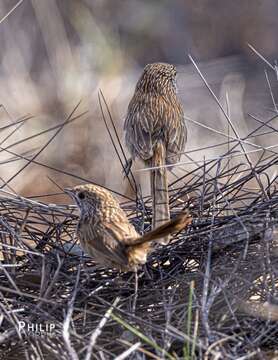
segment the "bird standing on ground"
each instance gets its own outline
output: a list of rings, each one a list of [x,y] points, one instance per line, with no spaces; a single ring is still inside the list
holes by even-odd
[[[135,92],[129,104],[124,126],[126,144],[133,159],[138,158],[144,161],[147,167],[158,167],[151,171],[151,188],[153,215],[153,229],[170,220],[170,218],[167,171],[164,165],[177,163],[184,149],[187,137],[187,132],[185,124],[183,108],[181,103],[177,96],[176,75],[177,74],[175,66],[165,63],[155,63],[146,65],[140,78],[137,83]],[[169,235],[160,239],[160,243],[167,244],[169,241]]]
[[[148,254],[151,249],[151,242],[155,240],[171,233],[180,231],[192,221],[190,217],[186,212],[180,215],[171,221],[169,221],[160,227],[141,236],[137,232],[134,227],[129,221],[125,213],[117,201],[108,190],[102,187],[89,184],[74,187],[73,189],[65,189],[65,192],[71,196],[76,202],[80,211],[80,218],[77,227],[77,235],[84,250],[89,255],[98,263],[104,266],[109,267],[116,268],[122,271],[136,271],[139,266],[145,264]]]

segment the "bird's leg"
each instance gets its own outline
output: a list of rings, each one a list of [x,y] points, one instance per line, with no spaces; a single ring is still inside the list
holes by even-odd
[[[147,266],[146,265],[145,263],[144,268],[144,273],[148,280],[153,280],[153,278],[150,273]]]
[[[132,312],[135,316],[136,305],[138,296],[138,273],[137,268],[134,272],[134,297],[132,305]]]
[[[126,162],[123,169],[124,177],[125,178],[127,178],[130,172],[133,162],[132,158],[129,158]]]

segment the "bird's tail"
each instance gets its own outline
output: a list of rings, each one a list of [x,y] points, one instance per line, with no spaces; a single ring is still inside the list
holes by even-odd
[[[152,206],[152,229],[155,229],[170,220],[169,197],[168,192],[168,188],[167,169],[162,165],[165,165],[166,154],[165,147],[162,142],[163,141],[158,141],[154,149],[154,154],[151,161],[151,167],[160,167],[157,169],[151,170],[151,184]],[[168,244],[170,239],[169,235],[160,238],[158,242],[162,244]]]
[[[144,243],[149,242],[162,238],[164,238],[172,233],[178,232],[182,230],[191,223],[192,219],[189,213],[185,212],[180,214],[173,219],[168,221],[162,225],[155,229],[145,234],[134,241],[133,239],[132,246],[144,244]]]

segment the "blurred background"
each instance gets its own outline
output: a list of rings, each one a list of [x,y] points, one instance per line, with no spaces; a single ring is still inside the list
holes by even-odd
[[[188,58],[188,54],[192,55],[224,108],[228,111],[240,137],[246,136],[253,130],[276,114],[274,102],[277,97],[277,79],[275,74],[246,44],[251,43],[272,65],[277,57],[278,3],[274,0],[168,0],[22,0],[18,6],[0,25],[0,113],[2,127],[28,114],[34,117],[0,145],[5,148],[19,140],[62,122],[66,119],[78,102],[83,100],[76,113],[88,111],[86,115],[67,126],[39,156],[38,161],[80,176],[126,194],[131,194],[128,183],[123,177],[121,166],[113,149],[101,115],[98,99],[99,88],[103,92],[122,140],[123,138],[123,124],[128,103],[133,93],[136,82],[145,64],[159,61],[177,64],[179,96],[183,100],[186,117],[226,134],[230,131],[226,120]],[[9,183],[10,190],[29,196],[57,192],[48,175],[62,187],[77,184],[81,181],[37,165],[31,164]],[[203,147],[227,141],[225,137],[188,120],[188,137],[187,150],[192,160],[199,161],[222,154],[226,146],[208,149]],[[12,146],[11,150],[19,154],[29,150],[34,154],[46,143],[53,133],[48,133],[20,145]],[[0,174],[2,181],[7,181],[27,163],[24,159],[1,165]],[[251,138],[253,143],[264,146],[274,145],[277,140],[273,135],[262,135]],[[4,17],[19,1],[12,0],[0,0],[0,18]],[[196,166],[188,157],[183,156],[184,166],[175,169],[176,176],[180,176]],[[136,177],[148,193],[148,182],[145,173],[136,172]],[[261,152],[250,154],[253,163],[257,160]],[[12,156],[1,151],[1,162]],[[11,128],[2,132],[2,140],[11,132]],[[144,164],[136,163],[134,169],[141,169]],[[277,127],[277,118],[269,124]],[[57,202],[62,201],[60,196],[51,199]],[[246,146],[246,150],[255,150],[254,146]],[[232,161],[245,161],[242,156]]]

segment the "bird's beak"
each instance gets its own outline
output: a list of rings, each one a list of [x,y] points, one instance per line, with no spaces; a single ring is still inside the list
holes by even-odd
[[[74,189],[68,188],[64,188],[64,193],[66,193],[74,202],[75,203],[78,205],[79,203],[78,199],[76,195],[76,191]]]
[[[74,189],[69,188],[65,188],[64,191],[64,192],[72,198],[76,197],[75,196],[75,194],[73,190]]]

